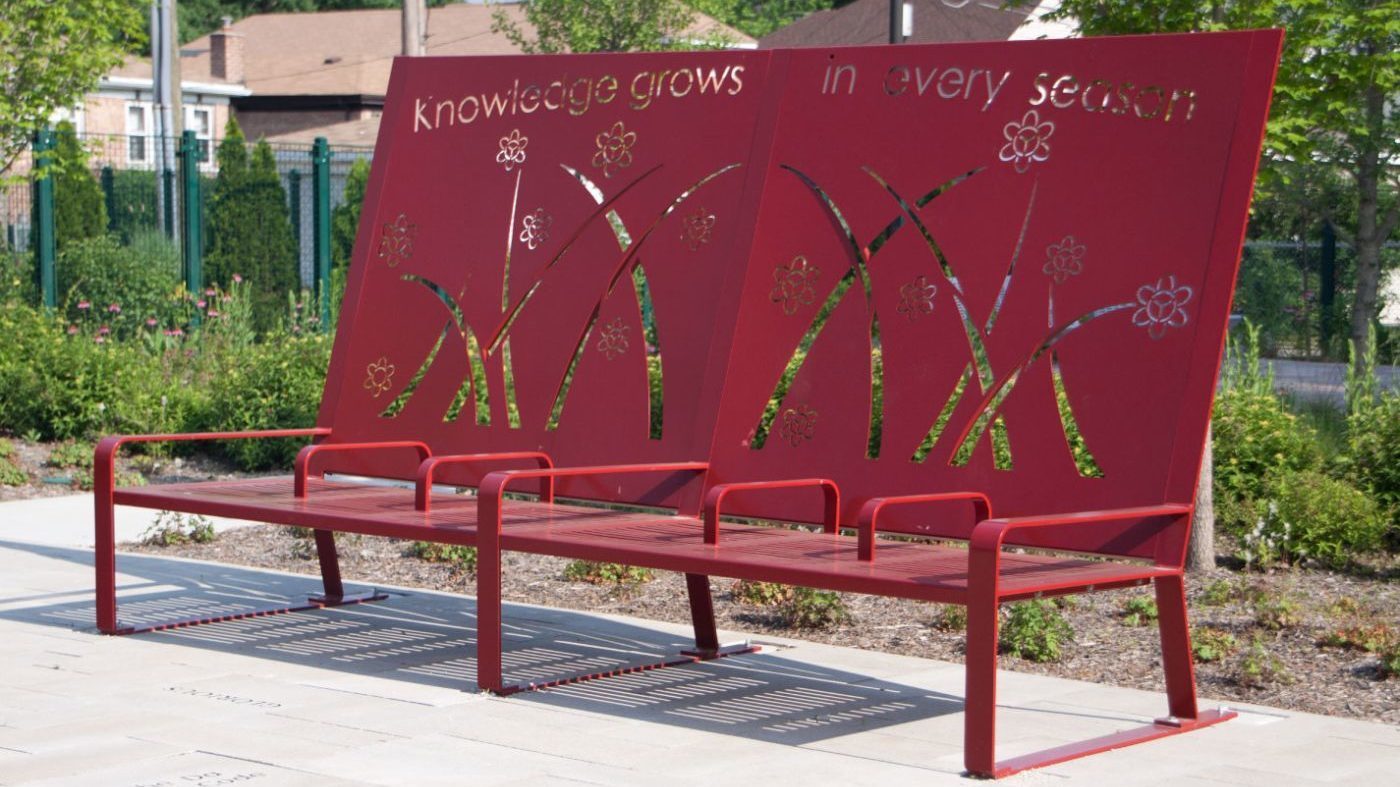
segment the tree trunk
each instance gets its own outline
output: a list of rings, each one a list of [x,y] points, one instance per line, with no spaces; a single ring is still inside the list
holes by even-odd
[[[1372,320],[1376,317],[1380,274],[1380,251],[1385,238],[1378,217],[1379,208],[1380,160],[1378,140],[1366,138],[1362,140],[1357,151],[1356,181],[1358,194],[1357,226],[1355,242],[1357,256],[1355,290],[1350,323],[1351,341],[1357,357],[1364,357],[1369,349],[1369,328]],[[1369,124],[1379,133],[1381,129],[1384,110],[1384,96],[1379,87],[1373,84],[1366,94],[1366,107]]]
[[[1213,499],[1213,466],[1212,429],[1208,428],[1206,435],[1201,467],[1196,494],[1194,518],[1186,558],[1186,567],[1188,571],[1203,571],[1215,567],[1214,529],[1215,521]]]

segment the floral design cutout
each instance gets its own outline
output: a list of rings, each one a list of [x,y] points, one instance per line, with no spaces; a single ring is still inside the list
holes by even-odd
[[[406,214],[400,213],[394,221],[383,225],[378,253],[378,257],[392,268],[411,258],[413,253],[413,244],[417,231],[416,225],[408,222]]]
[[[1155,285],[1144,285],[1137,291],[1137,299],[1140,306],[1134,313],[1132,318],[1134,325],[1147,328],[1150,337],[1155,340],[1162,338],[1167,329],[1185,326],[1189,320],[1189,315],[1183,307],[1190,302],[1193,296],[1192,288],[1185,285],[1178,286],[1174,275],[1170,275],[1157,281]]]
[[[796,447],[806,440],[812,439],[815,432],[815,426],[818,414],[805,404],[786,409],[782,415],[782,422],[779,428],[780,435],[792,446]]]
[[[525,215],[522,219],[522,230],[519,236],[519,240],[527,245],[528,249],[533,250],[548,240],[549,236],[549,229],[552,224],[552,217],[542,208],[538,208],[533,212]]]
[[[820,268],[810,264],[804,256],[798,255],[790,264],[777,266],[774,271],[775,286],[770,294],[770,300],[779,304],[786,315],[794,315],[800,307],[812,304],[815,299],[814,281],[820,276]]]
[[[609,361],[626,352],[630,345],[627,337],[630,327],[623,324],[622,318],[615,318],[603,330],[596,348],[603,353]]]
[[[710,242],[713,228],[716,222],[716,216],[702,207],[694,213],[687,216],[683,219],[684,232],[681,236],[681,240],[686,242],[692,252],[697,251],[700,246]]]
[[[1083,259],[1086,248],[1084,244],[1080,243],[1071,235],[1067,235],[1058,243],[1052,243],[1046,248],[1047,260],[1043,268],[1044,273],[1053,277],[1055,284],[1063,284],[1069,277],[1077,275],[1083,271]]]
[[[597,150],[592,160],[593,166],[602,168],[605,177],[611,177],[614,171],[629,167],[633,160],[631,149],[637,139],[637,133],[626,131],[622,121],[618,121],[609,130],[599,133],[596,138]]]
[[[904,315],[908,321],[913,321],[924,315],[931,314],[934,308],[933,299],[937,291],[936,285],[929,283],[924,275],[920,275],[911,282],[901,287],[901,302],[898,307],[898,312]]]
[[[509,135],[502,137],[499,141],[500,149],[496,157],[496,161],[504,166],[505,171],[509,172],[516,166],[524,163],[526,159],[525,149],[528,144],[528,138],[522,135],[518,129],[514,129]]]
[[[383,356],[367,365],[367,376],[362,387],[371,391],[373,397],[377,398],[389,389],[392,384],[392,379],[395,372],[395,366],[389,363],[386,356]]]
[[[1012,121],[1004,125],[1003,134],[1007,142],[1000,148],[999,159],[1004,162],[1013,162],[1017,173],[1026,173],[1032,162],[1044,162],[1049,158],[1050,149],[1048,141],[1054,131],[1054,124],[1050,121],[1041,121],[1036,110],[1028,110],[1020,122]]]

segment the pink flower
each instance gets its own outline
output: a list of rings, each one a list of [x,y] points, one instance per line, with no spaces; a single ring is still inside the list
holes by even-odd
[[[201,299],[196,302],[196,306],[201,309],[205,308],[207,304],[206,300]]]
[[[99,335],[94,338],[95,343],[99,344],[103,344],[106,340],[104,336]]]
[[[164,335],[169,337],[175,335],[175,331],[171,329],[167,329],[163,331]]]
[[[99,328],[98,334],[102,335],[106,335],[110,333],[110,327],[104,325]]]
[[[67,331],[68,335],[76,335],[79,331],[78,325],[73,324],[69,326]]]
[[[221,314],[215,309],[208,309],[207,315],[211,318],[218,318]]]
[[[242,283],[243,278],[239,273],[234,273],[232,277],[232,281],[236,284]]]
[[[233,300],[231,296],[225,295],[221,297],[221,302],[225,303],[229,303]]]
[[[216,294],[216,290],[212,288],[206,288],[204,295],[208,296],[212,296]]]
[[[146,321],[146,326],[153,328],[158,324],[158,320],[154,317],[149,317]]]
[[[121,307],[117,304],[114,303],[108,306],[108,312],[113,314],[117,314],[121,313]]]
[[[91,304],[87,301],[78,301],[77,308],[81,310],[86,310],[90,308]]]
[[[294,306],[295,310],[300,310],[303,308],[303,304],[301,302],[297,302]]]
[[[170,334],[175,337],[180,337],[184,335],[183,329],[175,328]]]

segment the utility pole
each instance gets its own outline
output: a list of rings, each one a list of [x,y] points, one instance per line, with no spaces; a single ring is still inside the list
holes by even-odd
[[[426,10],[424,6],[424,0],[402,0],[401,35],[402,39],[401,54],[405,56],[422,56],[424,52],[424,43],[426,36]]]
[[[902,44],[913,34],[913,8],[912,3],[899,0],[889,0],[889,44]]]
[[[154,149],[157,165],[157,216],[168,219],[167,234],[173,239],[179,240],[178,190],[163,187],[175,169],[176,149],[182,128],[181,92],[178,59],[178,34],[176,28],[175,0],[153,0],[150,12],[152,62],[153,70],[153,103]]]

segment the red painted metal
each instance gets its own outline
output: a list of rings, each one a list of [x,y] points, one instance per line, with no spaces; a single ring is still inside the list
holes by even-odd
[[[307,480],[312,459],[318,454],[381,451],[398,451],[404,449],[412,449],[417,452],[420,462],[431,457],[432,452],[428,445],[420,441],[387,441],[370,443],[324,443],[309,445],[300,450],[294,461],[294,497],[306,498]]]
[[[885,507],[893,505],[907,505],[964,501],[971,502],[974,507],[974,519],[979,522],[990,519],[992,515],[991,503],[985,494],[977,492],[950,492],[873,498],[863,505],[857,517],[858,556],[861,561],[870,561],[874,559],[879,514]],[[916,528],[910,534],[921,535],[925,534]]]
[[[464,454],[434,457],[425,460],[420,464],[415,484],[415,509],[426,513],[431,511],[431,494],[434,473],[437,467],[454,464],[469,464],[527,459],[535,460],[540,468],[552,468],[556,466],[546,453],[534,451],[521,451],[483,454]],[[553,477],[546,476],[541,479],[540,501],[544,503],[553,502]]]
[[[717,545],[719,540],[721,507],[725,496],[738,491],[767,491],[816,486],[823,492],[824,512],[823,524],[825,532],[834,535],[838,533],[840,510],[840,493],[834,481],[822,478],[805,478],[769,481],[737,482],[711,486],[706,495],[703,509],[704,539],[706,544]]]

